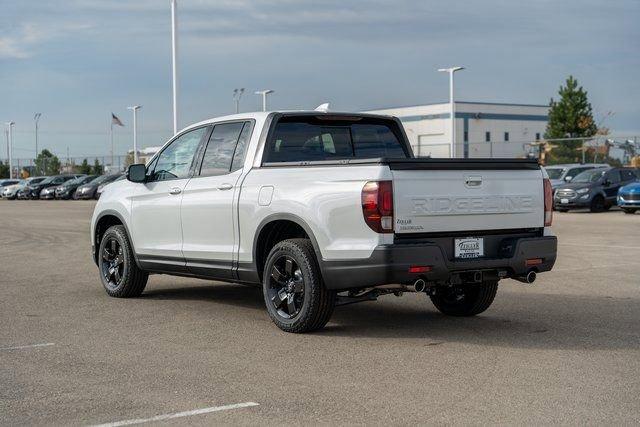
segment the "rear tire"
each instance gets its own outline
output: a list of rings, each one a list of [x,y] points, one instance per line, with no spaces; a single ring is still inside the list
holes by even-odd
[[[603,197],[599,195],[593,198],[590,205],[590,211],[594,213],[601,212],[605,211],[605,201]]]
[[[101,238],[98,255],[98,264],[101,281],[108,295],[120,298],[136,297],[141,295],[145,288],[148,278],[148,274],[140,269],[137,265],[134,256],[133,249],[130,243],[124,226],[120,225],[116,225],[107,229]]]
[[[431,300],[437,309],[442,313],[446,315],[463,317],[468,316],[473,316],[482,313],[490,307],[497,293],[498,285],[498,281],[492,281],[479,284],[470,284],[457,286],[438,288],[435,295],[430,296]]]
[[[286,332],[297,333],[309,332],[323,328],[329,320],[334,310],[336,297],[336,292],[325,288],[312,244],[309,239],[289,239],[278,243],[271,250],[267,258],[263,274],[263,294],[268,313],[274,323],[282,330]]]

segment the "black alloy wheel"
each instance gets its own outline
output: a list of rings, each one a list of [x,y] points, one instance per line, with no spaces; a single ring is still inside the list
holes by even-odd
[[[327,289],[324,285],[314,249],[309,239],[296,238],[282,241],[276,244],[270,251],[263,270],[263,295],[268,314],[274,323],[285,332],[300,333],[312,331],[320,329],[326,325],[334,309],[336,296],[335,291]]]
[[[103,286],[109,296],[121,298],[136,297],[141,295],[145,288],[148,278],[148,273],[140,269],[137,264],[135,258],[133,248],[130,242],[125,228],[121,225],[115,225],[108,228],[99,240],[99,244],[97,252],[100,278]]]
[[[268,295],[269,299],[279,315],[286,319],[290,319],[296,316],[300,311],[304,302],[304,281],[301,270],[295,260],[291,257],[286,255],[281,255],[273,264],[269,279],[269,286]]]
[[[108,238],[108,239],[103,246],[101,257],[102,255],[101,271],[105,279],[105,286],[113,290],[117,289],[121,282],[124,275],[125,262],[124,259],[122,246],[116,237],[114,236]]]

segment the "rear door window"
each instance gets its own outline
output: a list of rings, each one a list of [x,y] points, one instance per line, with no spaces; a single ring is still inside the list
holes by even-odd
[[[614,184],[620,182],[620,171],[618,170],[613,170],[609,172],[607,178],[610,182]]]
[[[290,162],[377,158],[386,157],[406,158],[408,155],[403,148],[402,135],[394,121],[374,118],[338,118],[334,120],[323,117],[307,116],[297,117],[283,117],[275,126],[272,136],[268,142],[265,154],[265,162]]]
[[[240,135],[244,126],[244,122],[234,122],[215,125],[208,142],[200,170],[200,176],[210,176],[227,174],[230,172],[234,155]]]
[[[624,169],[619,172],[621,172],[622,180],[625,181],[635,180],[636,179],[636,175],[634,174],[632,170]]]

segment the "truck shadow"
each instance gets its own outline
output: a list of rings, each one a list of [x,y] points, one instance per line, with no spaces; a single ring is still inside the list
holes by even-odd
[[[322,330],[305,336],[313,341],[339,337],[352,338],[384,338],[391,342],[395,340],[420,339],[427,341],[427,345],[439,345],[449,343],[460,343],[517,348],[558,349],[572,350],[577,349],[619,349],[640,350],[640,301],[632,298],[622,298],[531,293],[516,293],[507,291],[499,293],[493,306],[483,314],[469,318],[458,318],[441,315],[431,304],[427,296],[412,295],[397,299],[391,296],[383,297],[378,301],[337,307],[328,325]],[[160,289],[149,289],[142,298],[169,300],[195,300],[227,305],[264,312],[265,323],[256,324],[256,328],[275,328],[266,314],[261,289],[235,285],[218,284],[210,286],[200,286]],[[219,312],[215,310],[202,311],[202,316],[217,316]],[[291,335],[289,339],[298,340],[299,336]],[[242,316],[243,311],[237,311],[238,315]]]

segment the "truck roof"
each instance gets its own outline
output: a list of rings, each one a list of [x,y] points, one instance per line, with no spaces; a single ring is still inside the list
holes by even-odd
[[[323,115],[330,116],[351,116],[360,117],[393,118],[395,116],[380,114],[376,114],[356,112],[346,112],[328,111],[328,112],[313,110],[275,110],[277,111],[255,112],[250,112],[221,116],[207,119],[190,125],[180,130],[178,134],[188,129],[216,122],[235,120],[247,120],[251,119],[258,120],[264,120],[272,114],[301,115],[314,115],[319,116]]]

